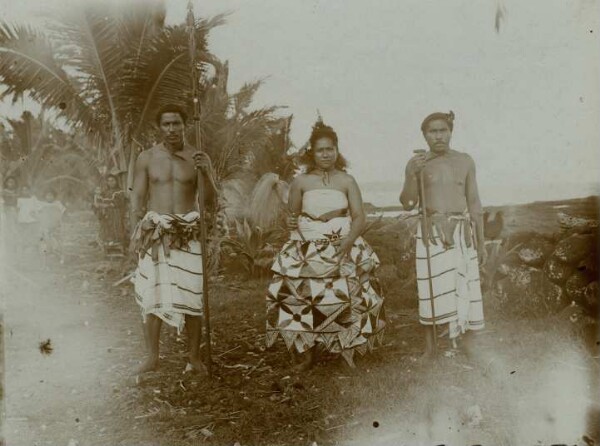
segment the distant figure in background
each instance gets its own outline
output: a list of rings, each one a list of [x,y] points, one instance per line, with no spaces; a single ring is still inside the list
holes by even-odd
[[[93,194],[92,199],[91,208],[98,221],[99,226],[99,230],[96,238],[96,242],[98,246],[102,246],[102,239],[101,235],[102,227],[102,221],[101,223],[103,212],[103,207],[101,206],[102,202],[102,190],[101,186],[96,186]]]
[[[27,254],[34,251],[40,239],[40,227],[37,214],[42,204],[31,192],[29,186],[25,185],[21,188],[21,195],[17,200],[17,216],[19,235],[19,242],[21,249],[21,254]]]
[[[453,129],[454,113],[434,113],[426,117],[422,123],[421,130],[430,150],[416,155],[406,164],[405,183],[399,200],[407,211],[419,205],[429,224],[425,225],[422,218],[416,235],[416,264],[420,323],[426,326],[426,356],[434,352],[435,342],[432,325],[448,324],[449,338],[453,341],[468,330],[478,330],[484,328],[484,321],[478,259],[483,264],[486,258],[482,219],[482,209],[477,186],[474,160],[467,154],[451,149],[450,144]],[[423,174],[425,209],[419,201],[419,177]],[[424,239],[429,243],[429,259],[427,253]],[[430,296],[430,283],[434,294]]]
[[[52,254],[57,256],[62,264],[64,263],[64,257],[62,233],[62,221],[63,215],[66,209],[62,203],[57,199],[56,194],[53,190],[48,190],[45,194],[44,199],[36,213],[40,224],[40,243],[39,247],[44,268],[47,268],[47,263],[48,255]]]
[[[17,232],[17,201],[19,192],[18,189],[18,184],[16,178],[12,176],[8,176],[4,181],[2,192],[2,235],[10,246],[13,246],[14,238]]]
[[[96,191],[94,198],[93,207],[100,224],[100,241],[107,255],[111,256],[122,256],[128,240],[126,228],[127,208],[127,203],[124,191],[119,186],[118,180],[115,175],[109,174],[106,179],[106,184],[104,190]]]

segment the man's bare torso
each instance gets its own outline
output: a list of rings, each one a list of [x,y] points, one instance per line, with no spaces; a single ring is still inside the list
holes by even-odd
[[[170,153],[163,144],[159,144],[146,151],[147,155],[147,210],[162,213],[185,213],[197,209],[196,197],[197,185],[197,174],[192,157],[193,149],[186,147],[177,153]]]
[[[430,211],[434,212],[447,213],[462,212],[467,209],[466,186],[467,178],[472,162],[471,158],[465,154],[454,150],[450,150],[443,155],[434,158],[428,161],[423,171],[427,206]]]

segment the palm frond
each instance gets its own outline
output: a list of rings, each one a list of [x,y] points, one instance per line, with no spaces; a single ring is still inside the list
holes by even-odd
[[[165,103],[177,104],[185,107],[189,107],[191,86],[190,82],[191,62],[188,57],[188,35],[184,26],[175,26],[166,28],[152,40],[138,62],[138,69],[133,76],[125,77],[128,89],[138,89],[148,93],[143,97],[132,96],[133,102],[128,105],[134,113],[131,118],[135,124],[132,137],[139,138],[142,133],[149,132],[153,124],[153,118],[149,113]],[[213,57],[207,57],[206,45],[208,32],[215,26],[223,23],[224,16],[218,16],[210,20],[197,22],[195,34],[196,46],[196,61],[207,63],[214,61]],[[140,110],[136,115],[135,110]]]
[[[251,83],[244,84],[238,92],[234,94],[232,100],[233,100],[234,112],[236,114],[242,114],[250,106],[255,94],[263,83],[263,80],[259,80]]]
[[[26,95],[37,101],[47,108],[52,108],[56,110],[58,116],[63,117],[75,127],[80,127],[87,131],[98,126],[90,103],[86,102],[74,85],[72,80],[56,57],[56,49],[47,35],[32,27],[24,25],[11,25],[5,22],[0,22],[0,82],[7,87],[0,97],[2,99],[7,97],[12,98],[13,103]]]
[[[121,85],[120,79],[123,73],[123,60],[129,56],[125,51],[126,47],[122,40],[123,34],[120,28],[120,23],[114,10],[104,5],[87,4],[76,7],[64,15],[63,19],[54,26],[55,36],[62,45],[60,49],[63,55],[69,57],[67,62],[75,71],[79,80],[83,82],[86,99],[110,126],[112,140],[106,141],[111,146],[121,146],[122,142],[121,123],[125,113],[119,89]]]

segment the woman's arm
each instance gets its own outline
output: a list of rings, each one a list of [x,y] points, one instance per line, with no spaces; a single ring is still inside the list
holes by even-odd
[[[303,193],[301,184],[302,182],[302,174],[293,180],[290,186],[289,194],[288,199],[288,208],[292,214],[297,215],[301,213],[302,209],[302,193]]]
[[[362,234],[366,226],[366,214],[365,214],[361,192],[355,180],[352,176],[348,175],[347,193],[350,213],[352,218],[351,230],[347,237],[352,243]]]

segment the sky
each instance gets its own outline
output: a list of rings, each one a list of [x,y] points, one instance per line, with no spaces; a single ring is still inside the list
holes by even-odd
[[[507,13],[499,34],[494,30],[495,0],[278,0],[203,0],[194,2],[196,16],[208,16],[230,11],[227,24],[210,32],[209,49],[222,60],[229,60],[231,92],[250,80],[265,79],[254,105],[283,105],[293,116],[292,139],[299,147],[306,141],[319,109],[326,123],[333,126],[339,135],[341,152],[349,159],[352,173],[364,188],[366,198],[381,205],[394,204],[403,180],[404,167],[413,150],[427,147],[418,127],[429,112],[453,110],[456,116],[452,147],[470,154],[475,160],[483,204],[501,204],[584,196],[599,192],[600,153],[600,2],[593,0],[503,0]],[[0,1],[0,16],[10,21],[32,21],[28,11],[35,10],[38,0]],[[187,0],[167,0],[167,23],[184,21]],[[47,7],[67,7],[70,2],[84,0],[45,0]],[[10,108],[0,104],[1,114],[17,114],[18,107]]]

